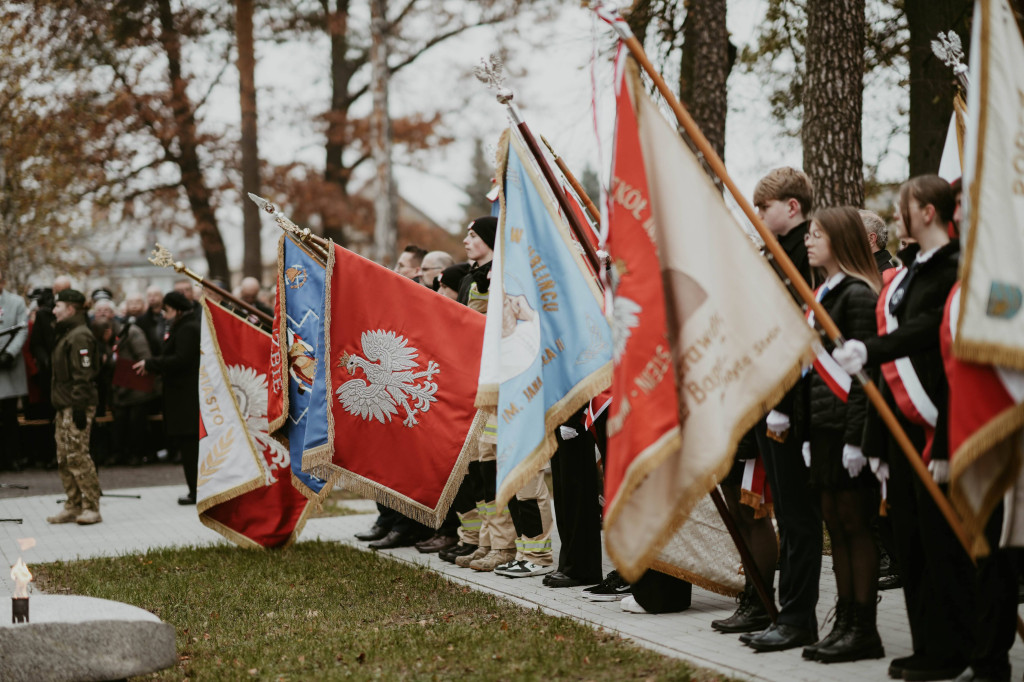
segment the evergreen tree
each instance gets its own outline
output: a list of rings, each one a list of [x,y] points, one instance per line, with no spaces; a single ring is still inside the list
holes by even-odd
[[[482,139],[475,138],[471,165],[472,175],[469,183],[466,187],[467,201],[462,205],[464,212],[464,222],[468,224],[472,219],[491,214],[491,204],[486,195],[492,189],[492,180],[495,174],[495,168],[492,161],[488,160]]]

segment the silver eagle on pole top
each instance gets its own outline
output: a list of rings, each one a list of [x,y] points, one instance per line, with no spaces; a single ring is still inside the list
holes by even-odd
[[[930,44],[933,54],[947,66],[951,68],[959,83],[965,94],[968,88],[968,67],[964,62],[964,54],[961,40],[958,34],[950,30],[945,33],[939,32],[936,40],[932,40]]]

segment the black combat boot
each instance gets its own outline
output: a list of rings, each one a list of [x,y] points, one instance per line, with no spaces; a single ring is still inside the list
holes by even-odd
[[[725,619],[711,621],[711,627],[717,631],[725,633],[742,633],[759,632],[771,625],[771,619],[765,607],[752,584],[748,581],[738,599],[738,607],[733,615]]]
[[[825,663],[844,662],[868,659],[875,659],[885,657],[884,649],[876,625],[876,603],[864,604],[854,603],[851,608],[852,618],[850,626],[846,633],[830,646],[819,648],[815,657],[817,661]]]
[[[840,639],[845,635],[851,624],[852,611],[850,602],[846,600],[839,600],[836,605],[835,610],[835,618],[833,627],[829,634],[814,644],[808,646],[803,649],[802,658],[810,660],[815,660],[820,649],[829,647]]]

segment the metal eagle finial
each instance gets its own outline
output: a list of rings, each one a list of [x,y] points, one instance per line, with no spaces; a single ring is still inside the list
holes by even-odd
[[[155,248],[151,253],[148,259],[154,266],[173,268],[180,273],[185,267],[183,263],[174,261],[172,254],[167,248],[158,243]]]
[[[951,30],[945,33],[939,32],[936,40],[931,41],[930,45],[934,55],[953,71],[964,91],[968,89],[968,68],[964,61],[964,54],[961,40],[958,34]]]

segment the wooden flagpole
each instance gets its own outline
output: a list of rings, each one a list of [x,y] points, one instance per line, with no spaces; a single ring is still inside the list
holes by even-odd
[[[180,261],[174,261],[170,252],[160,244],[156,244],[156,248],[151,253],[149,261],[155,265],[162,267],[171,267],[176,271],[192,279],[222,299],[230,302],[253,317],[261,324],[269,328],[273,323],[273,318],[251,305],[243,301],[224,289],[206,280],[200,275],[186,266]]]
[[[595,225],[600,223],[600,213],[596,206],[590,198],[579,181],[577,180],[563,160],[555,151],[552,146],[545,137],[541,135],[541,140],[553,157],[558,167],[575,192],[584,203],[586,209]]]
[[[751,205],[732,180],[719,156],[690,115],[674,95],[647,57],[641,45],[624,21],[613,21],[612,25],[634,58],[649,76],[673,111],[678,121],[709,166],[728,189],[763,240],[768,250],[788,279],[785,283],[793,287],[801,298],[813,311],[816,319],[836,346],[841,348],[845,341],[839,329],[820,303],[816,301],[812,291],[774,236],[769,231]],[[917,475],[969,556],[971,556],[972,539],[968,535],[948,500],[940,490],[914,446],[871,379],[862,371],[855,375]]]

